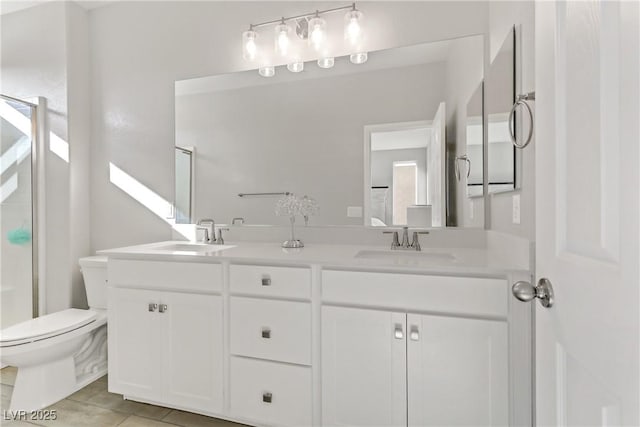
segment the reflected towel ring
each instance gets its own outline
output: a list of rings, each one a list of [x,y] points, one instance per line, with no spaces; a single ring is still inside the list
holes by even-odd
[[[467,170],[466,177],[469,178],[471,166],[471,162],[467,155],[463,155],[459,156],[456,157],[455,166],[455,173],[458,181],[460,181],[460,172],[459,161],[461,160],[465,160],[467,164]]]
[[[526,101],[531,100],[535,100],[535,92],[530,92],[522,95],[518,95],[516,100],[510,112],[508,120],[509,126],[509,132],[512,144],[519,149],[523,149],[531,142],[533,134],[534,124],[534,119],[532,110],[530,106]],[[514,116],[517,109],[518,105],[523,105],[526,109],[530,117],[531,124],[529,130],[527,138],[523,143],[518,143],[515,135],[514,122]]]

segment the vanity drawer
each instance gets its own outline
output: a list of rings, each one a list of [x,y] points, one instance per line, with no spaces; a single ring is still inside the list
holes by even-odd
[[[221,264],[150,261],[108,259],[108,278],[109,286],[123,286],[135,288],[143,288],[202,291],[207,292],[221,292],[223,280]]]
[[[230,337],[231,341],[230,350],[232,354],[306,365],[310,365],[311,359],[311,308],[309,303],[271,300],[264,300],[240,297],[232,297],[230,303]]]
[[[352,304],[359,306],[385,307],[407,311],[417,311],[444,312],[454,314],[506,317],[508,313],[508,284],[505,279],[460,277],[368,272],[333,271],[327,270],[322,272],[322,303]]]
[[[311,369],[306,367],[289,365],[272,362],[235,357],[231,357],[230,366],[230,409],[231,415],[242,419],[254,421],[262,425],[295,426],[306,426],[311,425],[312,419],[311,386]]]
[[[230,289],[231,293],[261,296],[282,297],[306,299],[310,299],[311,293],[311,272],[309,268],[274,267],[266,266],[239,265],[230,265]]]

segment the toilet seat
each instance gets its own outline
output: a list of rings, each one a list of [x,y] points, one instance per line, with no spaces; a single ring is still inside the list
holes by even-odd
[[[15,346],[41,340],[66,333],[91,323],[97,319],[98,313],[92,310],[84,310],[72,308],[25,321],[9,327],[0,331],[0,348]]]

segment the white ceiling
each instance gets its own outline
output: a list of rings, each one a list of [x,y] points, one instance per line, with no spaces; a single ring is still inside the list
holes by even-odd
[[[14,0],[4,1],[0,1],[0,15],[6,14],[29,8],[44,3],[55,0]],[[115,1],[116,0],[78,0],[80,1],[70,0],[73,1],[85,9],[89,10],[104,6]]]
[[[431,133],[431,128],[419,128],[417,129],[410,129],[393,131],[375,132],[371,133],[371,151],[395,150],[402,149],[426,148],[429,142]]]

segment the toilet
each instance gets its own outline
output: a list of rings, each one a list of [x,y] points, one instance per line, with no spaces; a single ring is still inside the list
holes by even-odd
[[[11,326],[0,331],[0,362],[4,365],[15,366],[18,370],[10,406],[10,411],[32,411],[44,408],[72,394],[107,373],[107,275],[106,268],[108,259],[104,256],[80,258],[79,262],[83,275],[89,308],[85,310],[72,308],[49,314]]]

